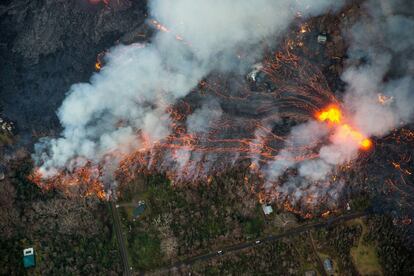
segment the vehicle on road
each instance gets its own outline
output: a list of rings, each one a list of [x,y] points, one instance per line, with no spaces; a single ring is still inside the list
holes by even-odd
[[[256,240],[255,242],[256,244],[260,244],[261,242],[261,240]]]
[[[221,250],[217,251],[218,256],[219,255],[222,255],[224,253],[222,252],[224,251]]]

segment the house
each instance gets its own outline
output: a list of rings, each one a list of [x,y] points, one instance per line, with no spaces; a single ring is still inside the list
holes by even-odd
[[[332,261],[328,258],[326,258],[323,262],[324,267],[326,271],[329,275],[331,275],[333,271],[333,266]]]
[[[264,204],[263,203],[262,207],[264,214],[267,215],[271,214],[273,211],[273,209],[270,205]]]
[[[35,260],[34,249],[32,248],[27,248],[23,250],[23,263],[25,268],[35,267]]]
[[[327,35],[324,33],[322,33],[317,36],[317,40],[319,44],[325,44],[327,40]]]
[[[255,82],[258,80],[258,76],[263,68],[263,65],[260,63],[253,65],[252,71],[247,75],[247,79],[250,81]]]

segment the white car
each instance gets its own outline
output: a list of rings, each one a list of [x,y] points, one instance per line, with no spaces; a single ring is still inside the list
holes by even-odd
[[[223,254],[223,251],[221,250],[219,251],[217,251],[218,256],[219,255]]]
[[[260,240],[256,240],[255,242],[256,244],[260,244],[262,242]]]

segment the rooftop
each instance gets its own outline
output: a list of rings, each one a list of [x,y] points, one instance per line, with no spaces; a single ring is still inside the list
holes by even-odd
[[[273,208],[269,205],[267,205],[263,204],[262,207],[264,214],[267,215],[271,214],[273,212]]]
[[[27,248],[23,250],[23,263],[25,268],[35,267],[35,262],[34,249],[32,248]]]

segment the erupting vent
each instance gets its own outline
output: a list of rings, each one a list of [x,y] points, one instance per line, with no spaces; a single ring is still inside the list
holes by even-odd
[[[372,141],[366,137],[360,132],[354,129],[348,124],[343,122],[343,118],[341,110],[337,106],[333,106],[326,109],[320,112],[316,115],[317,119],[321,121],[326,121],[337,128],[336,135],[341,139],[354,141],[359,144],[360,148],[364,150],[370,149],[372,145]]]

